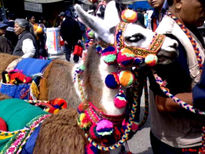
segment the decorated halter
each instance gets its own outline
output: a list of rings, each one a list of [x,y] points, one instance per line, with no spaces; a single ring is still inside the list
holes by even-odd
[[[122,17],[123,21],[118,24],[116,28],[115,41],[113,45],[109,45],[105,43],[100,43],[101,46],[96,47],[97,52],[103,57],[104,62],[110,65],[114,65],[118,66],[117,72],[110,72],[105,79],[105,83],[108,88],[115,89],[120,89],[113,99],[115,107],[121,109],[126,107],[128,103],[123,88],[127,88],[135,84],[139,85],[138,81],[134,78],[138,78],[137,73],[133,74],[130,70],[126,70],[127,67],[138,66],[143,63],[145,63],[149,66],[154,66],[157,62],[157,58],[156,54],[161,47],[163,43],[165,36],[159,34],[155,34],[150,45],[148,49],[135,47],[130,47],[125,45],[123,37],[123,33],[127,26],[126,22],[130,21],[135,22],[136,14],[129,16],[131,12],[125,12],[131,10],[127,10],[122,13]],[[136,98],[132,104],[132,106],[128,121],[125,120],[125,115],[115,116],[106,115],[103,111],[94,106],[91,102],[87,103],[83,88],[80,79],[80,74],[87,68],[80,66],[76,71],[75,80],[77,79],[82,101],[82,102],[78,107],[79,116],[78,121],[78,125],[86,132],[85,135],[90,143],[91,146],[97,149],[105,151],[109,151],[117,148],[129,139],[129,134],[132,130],[137,131],[138,127],[146,121],[144,121],[140,124],[134,121],[137,109],[139,107]],[[101,45],[105,47],[107,48],[102,49]]]

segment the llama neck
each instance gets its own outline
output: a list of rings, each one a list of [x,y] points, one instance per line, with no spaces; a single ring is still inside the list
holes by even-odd
[[[125,111],[125,109],[124,108],[120,109],[116,107],[115,108],[114,102],[113,100],[115,95],[118,93],[118,89],[112,89],[108,88],[105,84],[103,84],[102,91],[102,98],[100,103],[102,108],[105,110],[105,114],[112,115],[120,115],[124,113]],[[108,65],[104,62],[102,58],[101,57],[99,68],[98,67],[102,81],[106,81],[105,80],[106,77],[109,73],[117,71],[116,70],[116,66]]]

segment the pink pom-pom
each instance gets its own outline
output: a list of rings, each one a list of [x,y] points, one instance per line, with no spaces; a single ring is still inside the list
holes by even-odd
[[[97,123],[96,131],[98,135],[102,136],[111,135],[113,132],[113,123],[108,120],[102,120]]]
[[[120,109],[126,107],[127,103],[126,97],[124,93],[123,92],[119,92],[115,97],[114,99],[114,103],[116,107]]]
[[[121,67],[125,67],[130,66],[132,65],[134,61],[135,55],[131,50],[127,48],[122,48],[124,49],[121,49],[117,56],[117,62]]]

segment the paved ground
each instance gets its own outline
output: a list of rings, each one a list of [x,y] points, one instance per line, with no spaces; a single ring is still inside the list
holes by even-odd
[[[149,116],[147,121],[141,130],[140,130],[134,135],[132,139],[128,141],[128,143],[130,150],[133,154],[153,154],[150,143],[149,135],[150,131],[150,119]],[[141,118],[143,115],[144,107],[142,105],[141,112]]]

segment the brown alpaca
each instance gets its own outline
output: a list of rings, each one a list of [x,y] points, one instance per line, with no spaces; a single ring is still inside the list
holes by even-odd
[[[81,154],[85,153],[85,146],[87,141],[86,141],[83,130],[78,127],[77,122],[77,110],[72,108],[68,108],[70,109],[64,109],[57,114],[58,115],[53,115],[45,120],[42,125],[40,131],[35,147],[34,152],[36,154],[44,154],[48,153],[53,154],[72,153]],[[85,87],[89,100],[87,101],[90,101],[97,106],[100,107],[98,102],[99,102],[101,98],[102,90],[101,88],[103,83],[99,76],[100,76],[99,71],[98,71],[96,66],[99,65],[100,57],[101,56],[94,51],[95,47],[95,46],[89,49],[88,53],[87,58],[85,62],[86,69],[83,75],[83,79],[86,83],[84,89]],[[92,83],[97,83],[95,84]]]

